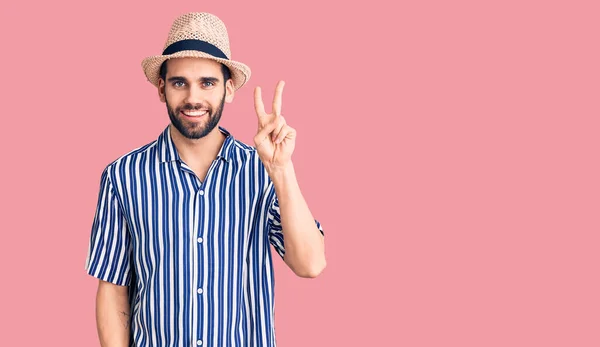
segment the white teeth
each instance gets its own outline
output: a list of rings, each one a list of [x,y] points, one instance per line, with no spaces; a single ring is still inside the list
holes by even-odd
[[[183,111],[183,112],[185,115],[195,117],[204,115],[207,112],[205,111]]]

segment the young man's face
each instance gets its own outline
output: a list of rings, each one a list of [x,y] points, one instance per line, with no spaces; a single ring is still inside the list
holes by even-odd
[[[161,101],[166,103],[171,122],[182,135],[190,139],[199,139],[210,133],[218,124],[222,113],[224,102],[232,102],[234,90],[232,80],[224,81],[220,63],[208,59],[196,58],[174,58],[167,62],[166,80],[159,80],[159,94]]]

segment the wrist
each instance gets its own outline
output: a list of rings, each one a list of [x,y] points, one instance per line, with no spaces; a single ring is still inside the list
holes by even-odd
[[[295,175],[293,164],[291,162],[283,167],[271,167],[268,171],[269,176],[275,185],[282,184],[291,179],[294,179]]]

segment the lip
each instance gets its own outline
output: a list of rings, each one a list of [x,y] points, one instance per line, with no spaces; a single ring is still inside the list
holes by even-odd
[[[181,115],[188,119],[200,119],[204,117],[208,114],[207,110],[202,110],[203,114],[198,116],[190,116],[184,113],[183,109],[180,113]]]

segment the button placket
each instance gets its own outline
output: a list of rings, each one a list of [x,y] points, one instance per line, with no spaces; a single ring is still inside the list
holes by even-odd
[[[196,214],[197,226],[196,230],[197,236],[197,241],[199,260],[199,266],[197,286],[197,291],[198,309],[201,317],[203,316],[202,313],[205,309],[204,305],[205,297],[201,294],[205,293],[202,287],[204,285],[203,280],[203,266],[204,260],[203,256],[205,251],[203,234],[205,221],[203,217],[204,205],[206,203],[205,196],[205,189],[206,179],[197,186],[196,187],[196,195],[197,207]],[[197,319],[199,324],[198,328],[198,332],[201,332],[205,323],[201,318]],[[202,346],[203,342],[199,333],[196,343],[197,346]]]

